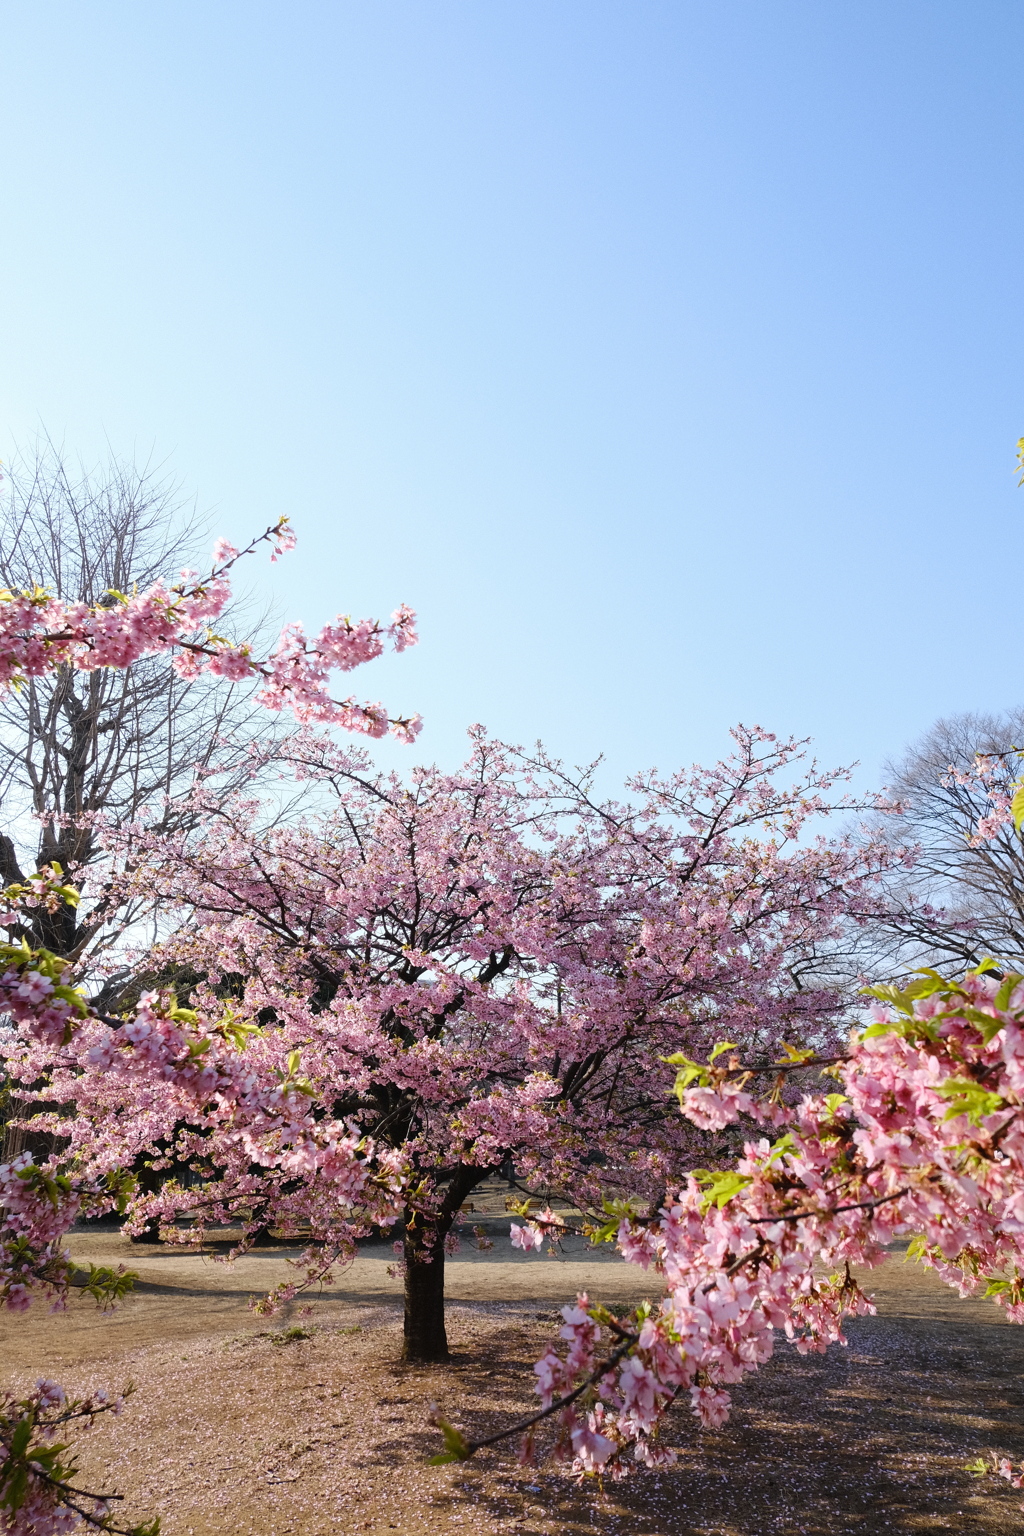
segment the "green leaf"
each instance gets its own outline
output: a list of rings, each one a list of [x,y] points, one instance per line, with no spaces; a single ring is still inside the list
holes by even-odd
[[[951,1100],[950,1106],[943,1118],[944,1122],[965,1115],[970,1123],[977,1126],[985,1118],[1006,1107],[1006,1101],[998,1094],[987,1090],[973,1079],[954,1077],[935,1087],[936,1094]]]
[[[709,1064],[714,1061],[721,1054],[727,1051],[738,1049],[738,1046],[732,1042],[724,1041],[716,1044],[711,1053],[709,1059]]]
[[[1010,807],[1016,831],[1020,834],[1024,818],[1024,779],[1015,785]]]
[[[752,1177],[741,1174],[734,1170],[723,1170],[713,1171],[698,1169],[693,1171],[693,1177],[707,1189],[701,1204],[701,1213],[705,1214],[713,1204],[720,1209],[753,1183]]]
[[[106,1175],[106,1184],[108,1192],[114,1200],[116,1209],[120,1215],[124,1213],[130,1200],[136,1191],[138,1182],[137,1177],[129,1170],[113,1170]]]
[[[956,984],[944,978],[931,968],[923,968],[916,973],[921,979],[910,983],[902,989],[889,982],[863,988],[862,992],[895,1007],[906,1015],[913,1016],[913,1003],[918,1000],[942,992],[963,994]],[[872,1033],[884,1032],[884,1027],[872,1026]]]
[[[585,1234],[592,1245],[597,1245],[614,1241],[623,1220],[633,1218],[638,1214],[636,1203],[631,1199],[603,1199],[602,1206],[604,1211],[611,1219],[597,1227],[589,1226],[585,1229]]]
[[[974,1462],[965,1464],[963,1469],[978,1477],[987,1475],[990,1470],[989,1464],[984,1458],[979,1456]]]
[[[87,1002],[79,989],[75,987],[57,984],[54,988],[54,995],[69,1004],[83,1018],[89,1011]]]
[[[26,1451],[34,1425],[31,1416],[26,1416],[19,1421],[12,1435],[10,1449],[10,1455],[12,1460],[22,1456]]]
[[[596,1246],[612,1242],[615,1240],[621,1223],[618,1219],[614,1219],[595,1227],[587,1227],[584,1233],[591,1245]]]
[[[109,1307],[121,1301],[133,1290],[135,1283],[139,1278],[138,1272],[127,1270],[115,1270],[106,1266],[100,1266],[90,1263],[88,1269],[76,1271],[73,1283],[80,1284],[82,1289],[104,1307]]]
[[[794,1150],[794,1140],[793,1133],[788,1132],[772,1144],[768,1164],[789,1153]]]
[[[237,1019],[232,1014],[226,1014],[217,1026],[218,1032],[238,1049],[244,1049],[252,1036],[262,1034],[260,1025]]]
[[[23,1461],[14,1464],[12,1470],[6,1475],[2,1498],[0,1502],[12,1512],[16,1512],[24,1502],[27,1493],[28,1483],[28,1468]]]
[[[982,1035],[985,1044],[989,1044],[994,1037],[1004,1027],[1004,1021],[998,1018],[969,1006],[965,1006],[956,1010],[956,1014],[975,1024]]]
[[[1007,1009],[1011,994],[1024,978],[1018,973],[1011,972],[1005,975],[993,1001],[994,1007],[1002,1012]]]
[[[428,1465],[442,1465],[456,1461],[468,1460],[472,1453],[464,1435],[446,1420],[440,1417],[435,1417],[433,1422],[442,1433],[445,1443],[445,1452],[429,1459]]]
[[[907,1038],[923,1037],[933,1041],[938,1038],[939,1021],[932,1019],[922,1019],[910,1014],[908,1009],[906,1018],[875,1023],[859,1033],[858,1038],[862,1040],[883,1036],[889,1034],[897,1034]]]
[[[710,1080],[707,1067],[695,1062],[680,1052],[668,1057],[661,1058],[665,1063],[679,1068],[672,1090],[682,1104],[684,1092],[696,1082],[705,1087]]]
[[[787,1055],[776,1064],[785,1065],[811,1060],[816,1054],[814,1048],[798,1048],[787,1042],[783,1042],[782,1047]]]

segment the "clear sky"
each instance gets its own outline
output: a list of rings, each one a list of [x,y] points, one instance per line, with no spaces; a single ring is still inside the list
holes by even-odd
[[[1014,489],[1014,441],[1024,430],[1021,380],[1024,12],[1018,1],[624,0],[359,0],[138,0],[1,3],[0,457],[43,427],[88,459],[113,449],[165,461],[236,541],[287,511],[300,548],[271,571],[282,613],[316,625],[338,611],[381,613],[406,600],[421,613],[420,649],[355,675],[364,693],[426,717],[421,756],[455,762],[470,721],[581,761],[604,751],[614,772],[716,757],[736,719],[812,736],[825,760],[863,760],[865,780],[941,713],[1021,703],[1019,571],[1024,492]]]

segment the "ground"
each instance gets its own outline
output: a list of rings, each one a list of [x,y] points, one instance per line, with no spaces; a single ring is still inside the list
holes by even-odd
[[[0,1377],[8,1388],[26,1386],[43,1373],[75,1387],[138,1385],[121,1419],[107,1421],[83,1440],[82,1483],[121,1491],[126,1519],[162,1514],[166,1536],[490,1535],[579,1536],[597,1530],[641,1536],[806,1536],[949,1531],[999,1536],[1024,1530],[1023,1495],[992,1479],[974,1483],[962,1465],[989,1450],[1024,1460],[1024,1330],[1008,1325],[992,1303],[960,1300],[932,1276],[896,1254],[870,1277],[880,1315],[851,1323],[849,1347],[806,1359],[784,1345],[766,1369],[735,1392],[734,1418],[721,1432],[701,1431],[686,1411],[674,1416],[670,1440],[684,1448],[677,1468],[615,1484],[581,1486],[550,1465],[520,1469],[508,1444],[459,1466],[429,1467],[441,1443],[427,1421],[431,1402],[475,1436],[492,1431],[531,1407],[531,1364],[553,1331],[558,1307],[582,1289],[613,1304],[641,1299],[646,1277],[607,1252],[598,1258],[580,1246],[558,1259],[517,1254],[500,1234],[491,1253],[465,1253],[447,1264],[453,1366],[423,1369],[400,1365],[400,1281],[389,1278],[390,1244],[368,1245],[306,1317],[262,1320],[247,1309],[248,1299],[285,1276],[287,1251],[269,1246],[230,1267],[195,1254],[130,1244],[114,1232],[88,1232],[69,1240],[77,1261],[126,1262],[141,1273],[137,1296],[112,1316],[77,1298],[67,1313],[0,1314]],[[313,1332],[303,1340],[283,1337],[295,1325]]]

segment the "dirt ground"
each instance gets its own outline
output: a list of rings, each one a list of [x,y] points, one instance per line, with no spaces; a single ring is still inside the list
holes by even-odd
[[[125,1518],[162,1514],[166,1536],[332,1536],[336,1533],[454,1536],[458,1533],[573,1536],[599,1531],[644,1536],[767,1536],[953,1531],[999,1536],[1024,1530],[1023,1495],[992,1479],[977,1484],[962,1469],[965,1462],[991,1449],[1024,1460],[1024,1331],[1007,1324],[992,1303],[960,1301],[933,1277],[896,1255],[870,1278],[880,1315],[851,1323],[849,1347],[805,1360],[784,1344],[766,1369],[735,1392],[733,1420],[720,1432],[701,1431],[687,1411],[675,1415],[669,1439],[683,1448],[677,1468],[616,1484],[580,1486],[555,1468],[520,1469],[508,1445],[461,1465],[432,1468],[425,1461],[441,1447],[427,1420],[431,1400],[472,1435],[492,1431],[532,1406],[530,1365],[552,1331],[558,1307],[582,1289],[611,1303],[640,1300],[646,1278],[635,1268],[577,1246],[558,1259],[516,1253],[500,1235],[491,1253],[463,1253],[446,1266],[454,1363],[449,1369],[400,1366],[400,1282],[389,1278],[390,1244],[368,1245],[306,1317],[264,1320],[248,1311],[248,1300],[285,1276],[287,1251],[269,1246],[228,1267],[209,1256],[130,1244],[113,1231],[74,1234],[69,1243],[78,1262],[125,1262],[141,1274],[136,1297],[110,1316],[77,1299],[65,1314],[0,1315],[0,1378],[9,1389],[26,1386],[43,1373],[75,1388],[139,1386],[121,1419],[106,1421],[83,1440],[82,1483],[121,1491]],[[282,1343],[272,1338],[292,1322],[315,1330],[305,1341]]]

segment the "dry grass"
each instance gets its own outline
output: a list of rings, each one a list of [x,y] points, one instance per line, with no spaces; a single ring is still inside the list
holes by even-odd
[[[933,1279],[896,1259],[874,1277],[883,1315],[851,1325],[849,1348],[805,1360],[787,1348],[737,1396],[734,1419],[721,1433],[701,1432],[686,1412],[674,1419],[669,1437],[684,1449],[678,1468],[604,1487],[575,1482],[549,1465],[536,1473],[516,1467],[511,1450],[492,1451],[463,1466],[431,1468],[425,1459],[440,1447],[427,1421],[432,1399],[473,1434],[491,1430],[529,1406],[530,1365],[552,1330],[555,1303],[582,1285],[624,1298],[637,1272],[577,1256],[560,1265],[540,1259],[511,1262],[501,1244],[491,1257],[450,1265],[452,1367],[423,1369],[396,1364],[400,1326],[395,1283],[386,1279],[387,1250],[367,1253],[316,1308],[311,1338],[280,1338],[300,1317],[269,1325],[245,1310],[246,1294],[280,1266],[280,1254],[258,1255],[229,1271],[190,1257],[130,1255],[148,1277],[137,1300],[109,1319],[77,1305],[63,1317],[41,1311],[3,1322],[6,1379],[20,1385],[43,1370],[75,1386],[140,1383],[124,1417],[93,1432],[82,1473],[122,1492],[135,1519],[162,1512],[167,1536],[318,1536],[354,1532],[424,1536],[503,1532],[532,1536],[577,1536],[598,1530],[641,1536],[718,1536],[955,1531],[999,1536],[1024,1529],[1020,1495],[1000,1484],[974,1484],[962,1464],[988,1448],[1024,1458],[1021,1371],[1024,1337],[987,1304],[959,1302]],[[76,1238],[80,1250],[108,1258],[120,1238]]]

